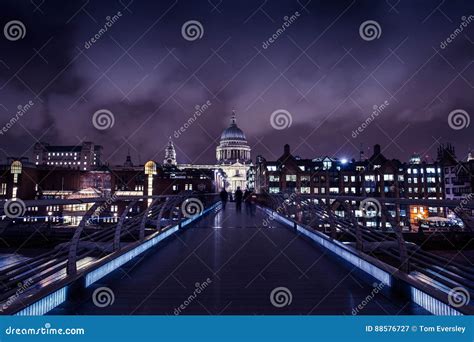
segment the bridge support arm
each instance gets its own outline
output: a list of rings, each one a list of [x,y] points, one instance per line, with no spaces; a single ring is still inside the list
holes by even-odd
[[[408,274],[410,269],[409,265],[409,261],[407,249],[403,235],[402,230],[400,226],[392,216],[389,212],[387,208],[385,203],[381,203],[381,208],[382,212],[388,220],[396,236],[399,248],[400,266],[399,268],[404,272]]]
[[[130,211],[130,209],[134,207],[136,205],[137,201],[138,200],[135,200],[128,204],[128,205],[124,210],[121,215],[118,223],[115,229],[114,235],[113,250],[115,251],[119,249],[120,249],[120,242],[123,224],[126,218],[126,216]]]
[[[81,234],[85,227],[86,223],[101,204],[101,202],[95,202],[90,209],[86,212],[81,221],[78,227],[75,231],[69,247],[67,266],[66,270],[68,275],[75,275],[77,272],[77,250]]]
[[[142,219],[140,224],[139,233],[139,237],[140,241],[143,241],[145,237],[145,228],[148,217],[148,215],[152,209],[156,204],[158,202],[159,198],[154,198],[156,199],[153,199],[149,206],[146,209],[143,214]]]
[[[342,204],[345,210],[349,217],[351,222],[355,229],[356,239],[356,249],[361,250],[363,250],[363,240],[361,228],[354,213],[355,213],[355,209],[350,203],[342,202]]]

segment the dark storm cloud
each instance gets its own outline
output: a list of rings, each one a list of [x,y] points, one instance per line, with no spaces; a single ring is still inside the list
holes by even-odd
[[[228,123],[231,110],[236,108],[239,125],[246,133],[254,155],[261,154],[273,158],[280,155],[283,143],[289,142],[296,154],[307,157],[326,155],[357,157],[359,149],[366,150],[375,143],[381,143],[387,156],[406,159],[413,151],[433,156],[438,142],[454,142],[460,156],[464,156],[472,139],[472,126],[463,130],[452,130],[447,123],[448,113],[457,107],[466,110],[472,118],[474,21],[443,50],[439,46],[462,22],[461,16],[473,15],[472,1],[451,1],[437,9],[438,1],[401,1],[393,5],[384,1],[290,1],[267,2],[243,1],[212,2],[208,1],[46,1],[41,4],[24,1],[2,1],[2,28],[9,20],[21,20],[26,26],[26,38],[16,41],[0,40],[0,84],[4,85],[0,92],[0,126],[9,121],[18,105],[34,100],[35,105],[17,124],[0,137],[2,149],[13,155],[29,154],[28,149],[38,139],[55,143],[77,144],[82,140],[92,140],[105,146],[105,153],[112,163],[121,162],[129,148],[136,162],[151,159],[161,161],[166,140],[192,116],[196,106],[210,101],[212,105],[175,140],[179,162],[213,162],[215,141]],[[365,42],[359,35],[359,25],[366,20],[376,20],[382,28],[381,38]],[[204,28],[203,38],[189,42],[181,36],[181,27],[187,20],[198,20]],[[92,123],[93,113],[101,109],[108,109],[114,114],[115,125],[107,130],[96,130]],[[286,109],[292,114],[292,127],[275,131],[270,122],[270,114],[277,109]],[[389,101],[388,107],[355,139],[351,133],[371,115],[374,106]],[[301,15],[266,48],[262,46],[296,10]],[[120,15],[103,35],[101,30],[119,10]],[[89,40],[98,34],[99,38],[92,45]]]

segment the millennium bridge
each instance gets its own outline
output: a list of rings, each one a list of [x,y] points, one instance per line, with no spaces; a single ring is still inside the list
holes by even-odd
[[[23,201],[26,208],[65,207],[84,204],[86,208],[76,226],[59,226],[44,230],[44,223],[21,223],[21,217],[10,218],[1,212],[6,226],[0,234],[2,241],[6,231],[12,230],[20,236],[14,247],[6,248],[1,252],[9,255],[0,269],[0,310],[3,315],[64,315],[213,314],[283,314],[390,315],[405,314],[461,315],[474,313],[474,266],[469,254],[473,249],[473,220],[465,212],[474,209],[474,201],[416,200],[389,198],[370,198],[377,224],[373,225],[356,213],[368,199],[360,197],[328,195],[324,196],[295,194],[279,195],[258,195],[256,204],[244,205],[240,211],[232,201],[224,207],[217,194],[185,193],[171,196],[127,197],[74,199],[59,199]],[[400,206],[421,205],[449,209],[459,214],[464,226],[456,232],[411,232],[400,222]],[[121,210],[111,223],[100,224],[97,214],[114,203],[122,203]],[[426,247],[433,243],[450,245],[450,253],[438,253]],[[31,246],[28,236],[54,242]]]

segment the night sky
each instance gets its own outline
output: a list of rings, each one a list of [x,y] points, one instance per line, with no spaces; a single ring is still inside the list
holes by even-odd
[[[270,160],[280,157],[285,143],[290,143],[294,154],[309,158],[327,155],[357,159],[360,148],[371,151],[373,144],[380,143],[385,157],[407,160],[414,151],[427,158],[433,158],[440,143],[452,142],[459,158],[465,159],[470,147],[474,148],[474,121],[467,125],[474,113],[474,1],[368,0],[231,1],[69,0],[1,0],[0,7],[0,123],[1,160],[11,156],[32,156],[32,147],[37,141],[74,145],[88,140],[104,145],[105,160],[113,164],[123,163],[129,149],[135,164],[151,159],[162,162],[166,142],[193,114],[197,105],[211,104],[186,130],[173,138],[177,149],[178,162],[211,163],[215,161],[215,148],[222,130],[228,126],[232,109],[236,109],[238,125],[245,132],[252,150],[253,160],[260,153]],[[113,114],[114,126],[101,130],[93,125],[93,116],[100,109]],[[271,113],[285,109],[291,119],[291,127],[275,129]],[[374,36],[360,35],[361,24],[370,20],[380,25]],[[353,134],[379,105],[389,103],[361,133]],[[191,20],[196,21],[202,26],[196,36],[183,34],[183,25]],[[35,103],[9,128],[5,127],[20,107],[30,102]],[[14,20],[25,26],[16,34],[3,29]],[[456,128],[447,118],[452,111],[462,119]],[[99,33],[106,23],[113,22],[104,34]],[[96,35],[100,36],[96,42],[89,41]]]

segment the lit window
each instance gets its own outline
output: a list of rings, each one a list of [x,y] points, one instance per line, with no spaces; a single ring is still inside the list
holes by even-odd
[[[271,175],[269,177],[269,181],[272,182],[277,182],[281,179],[280,178],[279,176]]]

